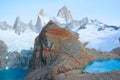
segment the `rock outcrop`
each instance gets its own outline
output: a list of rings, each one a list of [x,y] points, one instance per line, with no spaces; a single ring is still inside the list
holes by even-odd
[[[16,51],[10,52],[8,54],[7,65],[5,66],[8,66],[10,68],[28,68],[29,66],[29,62],[31,57],[32,51],[33,50],[22,50],[21,53]]]
[[[11,68],[28,68],[30,59],[31,59],[31,55],[33,51],[32,49],[30,50],[23,50],[20,52],[16,51],[10,52],[7,51],[8,47],[7,46],[4,42],[5,41],[0,40],[0,69]]]
[[[70,75],[62,75],[62,74],[66,74],[68,71],[72,71],[73,73],[72,72],[73,76],[76,71],[80,73],[82,72],[81,69],[82,68],[86,65],[89,64],[87,63],[93,59],[92,55],[90,58],[88,53],[86,53],[85,49],[79,41],[77,36],[76,33],[70,31],[64,28],[61,28],[53,22],[51,20],[42,30],[40,34],[36,37],[35,41],[34,50],[31,61],[30,68],[29,68],[31,72],[29,73],[25,79],[26,80],[62,80],[61,77],[62,76],[63,78],[63,76],[67,79]]]
[[[16,51],[10,53],[8,53],[7,66],[10,68],[22,68],[22,57],[20,53]]]
[[[7,46],[1,39],[0,41],[0,69],[4,69],[6,66],[6,60],[7,50]]]
[[[69,22],[73,20],[71,13],[67,8],[68,7],[64,6],[58,11],[57,17],[63,18],[66,22]]]

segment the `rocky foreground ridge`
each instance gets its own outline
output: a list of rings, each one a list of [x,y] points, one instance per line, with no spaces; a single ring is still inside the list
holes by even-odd
[[[89,56],[84,50],[81,43],[79,42],[78,37],[75,33],[71,32],[68,30],[64,28],[61,28],[54,23],[55,22],[50,21],[43,29],[40,35],[35,39],[34,52],[32,56],[32,58],[30,68],[31,72],[29,77],[26,77],[26,80],[48,80],[57,79],[61,76],[59,74],[67,72],[72,70],[76,70],[80,71],[80,69],[84,67],[87,63],[93,59],[91,55],[91,57],[87,57]],[[38,74],[39,73],[41,74]],[[37,74],[39,75],[36,75]],[[35,77],[32,77],[33,76]],[[34,79],[35,78],[37,79]]]
[[[72,79],[79,80],[92,80],[94,79],[85,78],[82,76],[83,78],[80,79],[81,76],[79,75],[84,74],[85,76],[89,76],[89,74],[83,71],[83,68],[91,61],[100,58],[110,58],[119,57],[119,56],[115,54],[107,53],[101,54],[101,53],[94,50],[86,49],[82,43],[78,40],[78,36],[77,33],[71,31],[65,28],[61,28],[52,21],[50,21],[42,30],[40,34],[36,37],[34,47],[34,51],[30,63],[31,61],[30,65],[29,70],[30,68],[30,73],[26,76],[24,80],[74,80]]]

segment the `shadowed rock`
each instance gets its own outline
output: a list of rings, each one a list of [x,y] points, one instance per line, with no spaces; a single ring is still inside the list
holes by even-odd
[[[7,50],[7,46],[1,39],[0,42],[0,69],[1,69],[5,68],[6,64],[6,60]]]

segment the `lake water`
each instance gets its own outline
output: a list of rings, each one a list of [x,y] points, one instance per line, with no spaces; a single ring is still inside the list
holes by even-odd
[[[103,72],[107,72],[115,70],[120,70],[120,59],[111,59],[105,60],[99,59],[101,60],[98,60],[91,62],[85,67],[85,71],[89,72],[90,73],[94,73]]]
[[[8,69],[0,70],[0,80],[23,80],[23,79],[26,75],[28,72],[28,70],[24,69],[19,69],[15,68],[13,69]]]

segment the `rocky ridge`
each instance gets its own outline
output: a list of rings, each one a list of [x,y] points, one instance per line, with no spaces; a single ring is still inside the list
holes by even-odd
[[[8,52],[7,51],[7,46],[1,39],[0,42],[0,69],[2,69],[6,67],[6,56]]]

